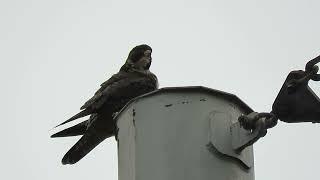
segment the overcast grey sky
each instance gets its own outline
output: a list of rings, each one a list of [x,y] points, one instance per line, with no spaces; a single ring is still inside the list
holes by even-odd
[[[273,102],[289,71],[297,69],[303,69],[306,62],[320,54],[320,48],[319,1],[276,0],[260,1],[221,1],[209,0],[187,1],[148,1],[58,0],[54,1],[42,0],[1,0],[0,5],[0,55],[2,127],[0,133],[1,137],[0,160],[0,179],[86,179],[90,178],[117,179],[117,147],[114,138],[106,140],[75,166],[62,166],[60,162],[65,152],[76,142],[77,138],[49,139],[52,127],[78,112],[79,108],[95,91],[99,85],[119,69],[124,62],[130,49],[138,44],[146,43],[153,47],[153,63],[150,69],[159,77],[160,87],[199,85],[221,90],[235,94],[256,111],[270,111]],[[257,180],[283,180],[318,179],[320,144],[319,146],[320,124],[288,124],[280,123],[273,129],[269,130],[267,136],[254,145],[255,155],[255,176]],[[319,83],[311,83],[312,88],[320,95]]]

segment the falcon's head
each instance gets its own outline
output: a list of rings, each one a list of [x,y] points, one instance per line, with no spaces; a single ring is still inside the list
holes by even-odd
[[[132,68],[138,70],[148,70],[151,64],[152,59],[151,55],[152,51],[152,48],[149,46],[145,44],[134,47],[129,54],[125,64],[121,69],[122,70],[124,70],[128,68]]]

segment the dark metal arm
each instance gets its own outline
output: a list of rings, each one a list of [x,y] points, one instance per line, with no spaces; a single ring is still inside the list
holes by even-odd
[[[267,129],[274,127],[277,123],[278,119],[284,122],[291,123],[309,122],[316,123],[320,123],[320,99],[312,90],[308,85],[309,80],[320,81],[320,74],[317,74],[319,68],[316,64],[320,62],[320,55],[307,63],[304,71],[300,70],[290,72],[285,81],[272,106],[272,112],[268,113],[260,113],[254,112],[247,115],[243,115],[239,117],[238,122],[232,125],[231,130],[233,137],[233,147],[236,152],[241,152],[244,148],[253,144],[260,138],[265,136],[267,132]],[[241,129],[248,130],[243,132]]]

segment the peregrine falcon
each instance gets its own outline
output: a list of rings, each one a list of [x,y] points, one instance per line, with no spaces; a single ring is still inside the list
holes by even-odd
[[[116,125],[113,119],[115,113],[119,112],[124,107],[127,102],[136,97],[155,90],[158,88],[158,83],[157,78],[149,69],[152,60],[151,56],[152,50],[150,46],[144,44],[135,47],[131,50],[125,63],[121,68],[119,72],[115,74],[105,82],[101,84],[101,86],[91,99],[88,100],[79,110],[83,110],[64,122],[56,126],[57,127],[76,119],[90,115],[89,119],[76,125],[56,133],[51,136],[52,138],[82,135],[80,139],[64,156],[62,160],[62,164],[73,164],[77,162],[87,154],[103,140],[116,134]]]

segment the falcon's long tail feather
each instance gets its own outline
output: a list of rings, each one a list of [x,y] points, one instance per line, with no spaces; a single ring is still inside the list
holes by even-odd
[[[55,128],[67,123],[72,121],[76,119],[84,117],[93,113],[93,111],[89,109],[86,109],[78,113],[72,117],[62,123],[61,123],[58,125],[53,128]]]
[[[112,136],[113,134],[113,132],[107,133],[102,134],[92,131],[90,132],[86,132],[78,142],[65,154],[62,160],[62,164],[73,164],[77,162],[81,159],[86,155],[100,143],[105,139]]]
[[[88,120],[85,121],[73,126],[58,132],[52,135],[51,134],[51,138],[62,137],[75,136],[79,135],[83,135],[85,132],[87,128],[87,126]]]

